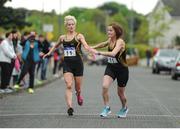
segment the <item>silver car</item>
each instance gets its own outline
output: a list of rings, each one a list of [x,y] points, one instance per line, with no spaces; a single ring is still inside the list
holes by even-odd
[[[156,73],[159,74],[161,70],[162,71],[167,71],[171,72],[173,65],[175,61],[175,59],[179,53],[179,51],[175,49],[159,49],[155,56],[154,55],[152,66],[152,73]]]
[[[173,80],[177,80],[178,78],[179,76],[180,78],[180,52],[179,55],[177,57],[172,69],[171,73],[171,77]]]

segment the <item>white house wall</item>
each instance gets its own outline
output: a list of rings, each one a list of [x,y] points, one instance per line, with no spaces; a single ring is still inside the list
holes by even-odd
[[[169,37],[169,42],[170,44],[169,45],[173,44],[174,40],[174,39],[178,34],[180,37],[180,19],[179,18],[177,19],[175,21],[175,18],[173,24],[171,24],[171,29],[169,30],[169,34],[168,32],[170,39]]]
[[[157,47],[162,47],[160,46],[164,47],[171,46],[173,43],[175,36],[180,35],[180,18],[176,18],[172,17],[171,16],[167,11],[164,15],[165,19],[162,20],[164,21],[159,21],[158,23],[154,24],[154,19],[153,21],[152,15],[163,8],[164,8],[164,5],[160,0],[151,14],[148,18],[149,24],[149,32],[152,32],[154,28],[158,28],[158,26],[162,23],[167,23],[171,21],[170,26],[169,24],[169,29],[163,32],[164,37],[157,37],[155,41],[152,39],[149,40],[149,44],[152,46]]]

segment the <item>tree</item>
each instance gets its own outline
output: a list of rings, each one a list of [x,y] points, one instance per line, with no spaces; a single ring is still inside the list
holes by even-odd
[[[176,36],[174,40],[175,40],[175,45],[180,46],[180,36]]]
[[[76,17],[77,20],[80,15],[81,14],[88,9],[83,8],[74,7],[72,7],[74,8],[70,8],[66,13],[65,11],[64,16],[68,15],[72,15]]]
[[[127,42],[129,37],[128,35],[129,31],[129,28],[130,30],[128,23],[128,21],[125,16],[121,15],[123,14],[119,12],[120,13],[116,14],[113,16],[112,17],[110,20],[110,22],[114,22],[114,21],[120,24],[122,27],[124,31],[124,35],[123,36],[125,37],[123,37]]]
[[[92,20],[95,22],[96,26],[100,31],[104,33],[105,31],[106,33],[106,19],[107,21],[106,17],[107,18],[105,14],[103,14],[105,13],[98,9],[95,9],[93,12]]]
[[[32,24],[28,22],[26,22],[26,14],[28,11],[24,9],[13,9],[10,7],[4,7],[4,4],[8,1],[12,1],[10,0],[1,0],[0,3],[0,26],[1,26],[6,29],[12,28],[16,28],[21,29],[26,26],[30,26]]]
[[[147,44],[148,42],[148,22],[144,17],[144,20],[143,18],[140,26],[138,30],[136,31],[135,36],[135,41],[136,43],[140,43]]]
[[[5,6],[3,5],[8,1],[13,1],[11,0],[0,0],[0,9]]]
[[[123,15],[127,13],[128,10],[126,6],[124,5],[119,4],[115,2],[110,2],[106,3],[103,5],[97,8],[104,11],[108,13],[109,16],[112,16],[116,14],[120,11],[124,14]]]
[[[86,38],[86,40],[88,43],[89,44],[95,44],[99,42],[101,42],[105,40],[106,40],[107,36],[106,38],[106,35],[101,32],[100,31],[93,22],[88,21],[86,22],[85,22],[78,27],[77,30],[79,32],[83,33]]]
[[[172,9],[167,6],[166,6],[162,8],[161,9],[156,11],[155,13],[151,15],[151,19],[150,19],[153,25],[153,28],[149,28],[151,29],[151,31],[148,35],[150,39],[153,39],[153,42],[156,43],[158,38],[159,38],[164,36],[164,32],[170,29],[169,28],[170,24],[174,21],[170,20],[166,20],[165,17],[165,15],[166,13],[171,11]]]
[[[117,2],[109,2],[99,7],[98,8],[106,13],[106,15],[108,18],[108,23],[113,22],[117,22],[121,24],[125,31],[125,36],[124,38],[128,43],[131,38],[132,37],[134,39],[135,34],[139,29],[141,25],[142,19],[143,16],[139,14],[132,10],[129,10],[126,6],[126,5],[115,3]],[[131,29],[131,33],[130,31]],[[132,36],[131,35],[132,33]]]

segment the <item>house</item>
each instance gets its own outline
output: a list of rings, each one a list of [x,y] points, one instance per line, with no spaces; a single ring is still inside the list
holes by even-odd
[[[156,5],[152,12],[147,16],[147,18],[149,22],[149,33],[151,36],[149,43],[151,46],[158,47],[165,47],[174,46],[174,40],[176,36],[180,36],[180,9],[179,4],[180,6],[180,0],[159,0]]]

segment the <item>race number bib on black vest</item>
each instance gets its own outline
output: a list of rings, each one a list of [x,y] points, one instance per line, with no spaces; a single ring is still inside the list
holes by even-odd
[[[76,52],[75,47],[65,47],[64,50],[64,55],[65,57],[69,57],[76,56]]]
[[[109,57],[108,58],[108,63],[113,63],[111,64],[115,63],[118,63],[116,59],[117,58]]]

